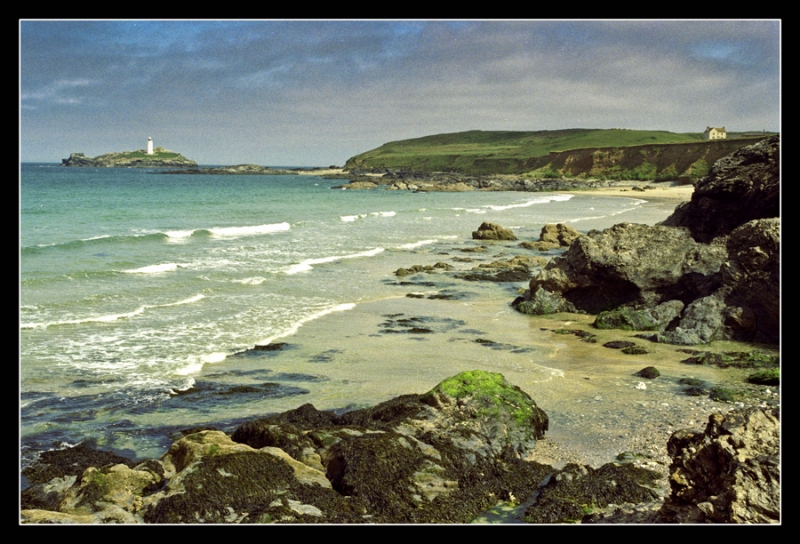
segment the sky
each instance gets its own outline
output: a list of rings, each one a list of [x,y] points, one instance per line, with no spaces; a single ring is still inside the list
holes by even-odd
[[[145,148],[147,140],[203,164],[256,164],[274,166],[342,166],[348,158],[391,141],[466,130],[551,130],[567,128],[619,128],[701,133],[708,125],[737,131],[780,130],[780,20],[531,20],[527,21],[473,20],[246,20],[19,20],[20,120],[20,161],[58,163],[74,151],[92,155]]]

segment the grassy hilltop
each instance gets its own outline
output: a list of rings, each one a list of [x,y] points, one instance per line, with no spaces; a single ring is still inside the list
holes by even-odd
[[[691,181],[705,174],[713,162],[739,148],[767,136],[729,133],[726,140],[704,141],[702,133],[674,133],[666,131],[653,131],[618,129],[565,129],[550,131],[472,131],[435,135],[386,143],[380,147],[350,158],[345,165],[345,169],[404,169],[428,172],[455,171],[472,174],[514,174],[542,178],[578,177],[608,179],[675,179],[682,177]]]

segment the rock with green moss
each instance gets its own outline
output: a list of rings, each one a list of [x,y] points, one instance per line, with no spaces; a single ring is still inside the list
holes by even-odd
[[[776,386],[780,384],[780,368],[774,368],[756,372],[748,376],[746,381],[750,383],[762,385],[771,385]]]
[[[669,326],[671,322],[679,316],[684,307],[683,303],[678,300],[673,300],[660,304],[654,308],[636,309],[625,307],[620,307],[614,310],[604,311],[597,315],[594,326],[600,329],[617,329],[643,331],[663,330]]]

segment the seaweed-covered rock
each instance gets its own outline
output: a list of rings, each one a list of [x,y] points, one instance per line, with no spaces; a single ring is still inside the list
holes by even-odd
[[[778,409],[747,408],[734,410],[725,415],[712,413],[704,433],[680,431],[673,434],[668,443],[668,450],[673,459],[670,468],[671,493],[660,510],[662,521],[680,523],[774,523],[780,522],[780,426]]]
[[[656,472],[629,464],[608,463],[597,469],[587,466],[571,463],[566,465],[562,471],[549,480],[548,484],[542,489],[535,503],[527,509],[524,516],[525,520],[534,523],[574,523],[579,522],[597,508],[604,508],[610,504],[639,503],[658,499],[658,494],[652,487],[660,477]]]

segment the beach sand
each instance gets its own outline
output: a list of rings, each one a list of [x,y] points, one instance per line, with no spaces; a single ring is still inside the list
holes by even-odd
[[[677,182],[628,181],[618,181],[614,187],[608,187],[576,191],[560,191],[569,194],[585,194],[589,193],[597,195],[608,196],[619,196],[645,199],[651,201],[657,200],[662,201],[674,201],[676,205],[681,202],[690,200],[694,189],[694,185],[682,185]],[[643,190],[633,189],[636,187]]]

